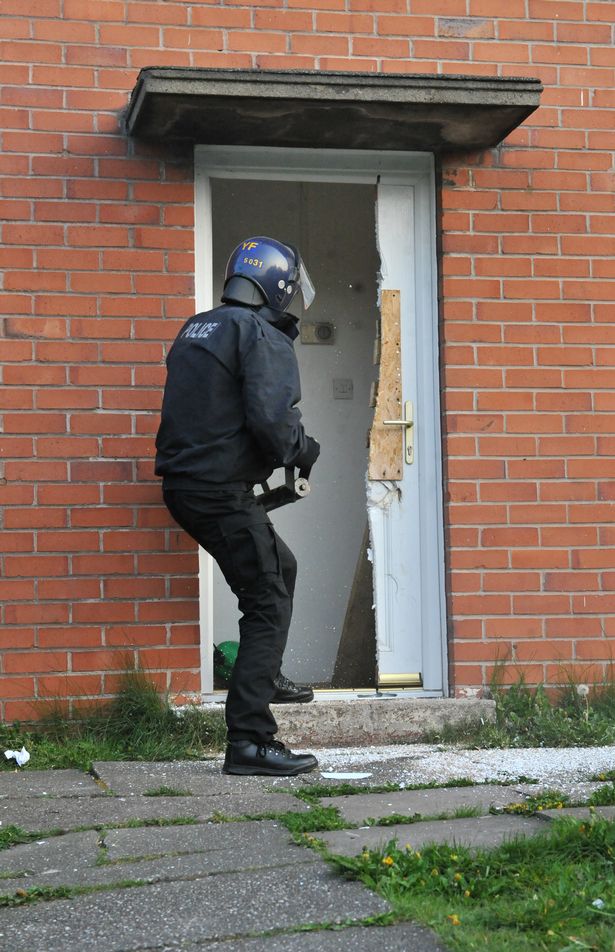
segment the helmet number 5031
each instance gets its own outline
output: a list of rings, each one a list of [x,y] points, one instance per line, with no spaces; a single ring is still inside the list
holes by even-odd
[[[256,258],[249,257],[244,257],[243,262],[256,267],[261,268],[263,267],[263,260]]]

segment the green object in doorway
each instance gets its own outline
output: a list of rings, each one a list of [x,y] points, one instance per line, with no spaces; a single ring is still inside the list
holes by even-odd
[[[214,645],[214,675],[227,687],[229,682],[237,656],[239,646],[238,642],[232,641],[226,641],[218,645]]]

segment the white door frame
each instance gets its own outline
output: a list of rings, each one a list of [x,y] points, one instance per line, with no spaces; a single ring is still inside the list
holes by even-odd
[[[195,294],[197,311],[213,308],[213,258],[211,178],[258,179],[358,183],[383,186],[401,186],[412,190],[414,228],[409,243],[414,246],[412,282],[414,300],[410,304],[414,321],[413,388],[417,406],[417,428],[421,465],[415,469],[422,501],[418,532],[421,553],[428,551],[430,570],[422,573],[420,594],[424,689],[413,689],[412,696],[440,696],[448,694],[442,493],[438,345],[434,162],[432,154],[359,150],[333,150],[230,146],[195,146]],[[213,561],[202,548],[199,552],[199,578],[202,694],[210,695],[213,689]],[[391,650],[386,628],[390,602],[390,558],[379,559],[376,553],[374,583],[379,648]],[[371,507],[372,541],[384,547],[389,536],[390,514],[385,507]],[[386,217],[378,216],[378,241],[381,249],[385,242]],[[384,273],[379,287],[392,287]]]

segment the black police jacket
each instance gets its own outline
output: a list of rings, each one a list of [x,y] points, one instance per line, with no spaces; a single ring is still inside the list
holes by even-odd
[[[196,314],[182,327],[167,357],[167,375],[160,424],[156,440],[156,474],[163,477],[165,488],[197,490],[207,485],[240,482],[257,483],[267,479],[275,468],[286,466],[309,468],[318,456],[319,445],[306,435],[297,404],[300,398],[299,373],[291,335],[269,322],[276,315],[268,309],[226,304],[209,311]],[[293,322],[289,315],[283,315],[282,325]]]

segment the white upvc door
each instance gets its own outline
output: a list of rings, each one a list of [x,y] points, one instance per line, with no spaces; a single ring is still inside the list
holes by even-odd
[[[388,691],[412,686],[413,694],[435,696],[447,694],[446,616],[444,586],[444,550],[439,392],[435,212],[434,157],[426,153],[285,149],[247,147],[196,146],[195,154],[196,254],[196,302],[198,311],[213,308],[211,178],[372,183],[377,189],[377,240],[381,263],[380,291],[399,291],[401,326],[400,354],[402,407],[411,406],[413,428],[405,430],[406,438],[413,437],[413,460],[404,459],[400,480],[368,480],[366,506],[369,519],[374,579],[379,685]],[[213,575],[211,558],[200,549],[201,649],[202,689],[205,696],[213,691]]]
[[[383,687],[417,687],[426,692],[443,692],[446,687],[446,673],[442,511],[442,488],[439,401],[438,345],[432,202],[433,188],[429,176],[405,183],[396,175],[382,174],[379,178],[377,197],[377,235],[381,266],[380,291],[399,291],[401,343],[401,420],[407,420],[402,451],[402,479],[387,481],[368,481],[368,507],[373,555],[379,685]]]

